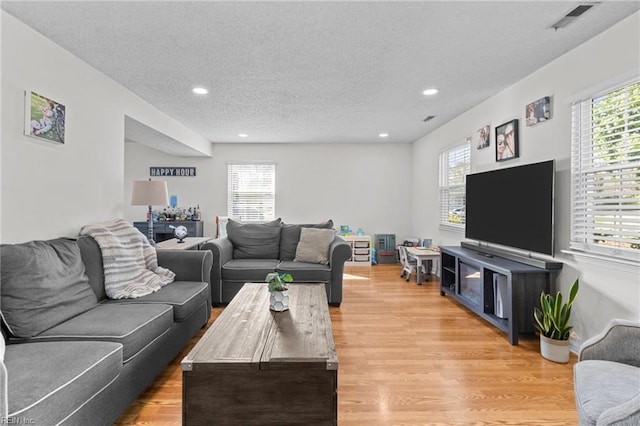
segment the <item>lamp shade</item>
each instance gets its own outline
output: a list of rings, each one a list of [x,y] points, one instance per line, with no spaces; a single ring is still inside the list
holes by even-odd
[[[168,190],[166,181],[153,181],[150,180],[146,181],[134,181],[133,184],[131,205],[144,205],[148,206],[157,205],[168,205],[169,201]]]

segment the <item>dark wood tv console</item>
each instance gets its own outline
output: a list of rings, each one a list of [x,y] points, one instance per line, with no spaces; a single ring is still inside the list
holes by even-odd
[[[556,273],[563,264],[555,264],[550,268],[528,265],[490,253],[486,253],[463,247],[450,246],[441,248],[440,274],[441,280],[441,296],[448,295],[490,323],[507,333],[510,344],[517,345],[519,333],[531,333],[535,331],[533,315],[533,308],[538,306],[541,292],[552,292]]]

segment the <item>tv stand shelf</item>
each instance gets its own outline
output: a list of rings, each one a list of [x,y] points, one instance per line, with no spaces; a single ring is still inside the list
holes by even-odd
[[[450,296],[485,320],[508,334],[508,340],[511,345],[517,345],[519,333],[531,333],[535,332],[533,310],[538,305],[541,291],[550,292],[558,268],[550,269],[529,265],[494,255],[462,247],[441,247],[440,271],[441,275],[441,296]]]

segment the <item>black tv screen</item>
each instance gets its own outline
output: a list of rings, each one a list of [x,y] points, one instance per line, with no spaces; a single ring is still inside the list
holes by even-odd
[[[550,255],[554,255],[554,187],[555,167],[554,160],[466,175],[466,238]]]

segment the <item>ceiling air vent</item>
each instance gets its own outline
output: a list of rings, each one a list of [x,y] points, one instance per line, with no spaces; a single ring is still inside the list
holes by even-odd
[[[434,115],[430,115],[428,116],[421,121],[426,122],[427,122],[433,119],[434,118],[436,117]]]
[[[568,25],[594,6],[595,6],[595,3],[589,3],[585,4],[581,4],[576,7],[551,26],[550,28],[557,30],[560,28],[566,27]]]

